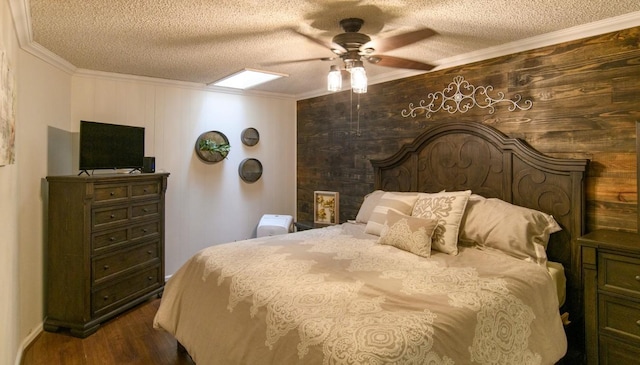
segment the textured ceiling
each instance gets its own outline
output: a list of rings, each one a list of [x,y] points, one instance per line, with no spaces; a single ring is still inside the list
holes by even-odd
[[[299,32],[327,40],[342,31],[338,24],[340,19],[351,17],[363,18],[365,23],[361,31],[376,39],[427,27],[436,31],[438,35],[384,54],[439,65],[461,55],[626,14],[640,11],[640,2],[636,0],[448,0],[313,1],[273,0],[24,0],[30,9],[32,40],[78,68],[207,84],[245,68],[249,68],[286,73],[289,77],[258,86],[255,90],[298,96],[325,88],[327,73],[331,64],[340,64],[340,60],[330,62],[317,60],[287,63],[281,61],[305,60],[332,56],[331,51],[297,33]],[[371,80],[382,79],[400,72],[396,69],[364,63]]]

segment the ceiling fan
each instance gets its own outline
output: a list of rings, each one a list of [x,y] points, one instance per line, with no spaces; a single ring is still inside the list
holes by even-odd
[[[345,66],[343,70],[348,71],[351,75],[351,87],[354,93],[367,93],[367,77],[363,65],[363,61],[382,66],[429,71],[436,66],[413,60],[379,54],[379,53],[402,47],[430,37],[437,33],[431,29],[425,28],[385,38],[372,40],[370,36],[359,32],[364,22],[361,18],[347,18],[340,21],[340,25],[344,32],[334,36],[330,43],[300,32],[297,33],[318,44],[330,49],[336,56],[294,61],[288,62],[301,62],[315,60],[331,61],[339,58],[343,61]],[[341,70],[337,65],[332,65],[328,77],[328,91],[339,91],[342,87],[342,79]]]
[[[430,37],[438,33],[429,28],[425,28],[385,38],[372,40],[370,36],[359,32],[365,21],[359,18],[348,18],[340,21],[340,27],[345,31],[333,37],[331,43],[297,31],[297,33],[316,43],[328,48],[340,58],[343,60],[347,69],[355,62],[365,60],[373,64],[382,66],[422,70],[429,71],[435,67],[434,65],[407,59],[383,55],[379,52],[384,52],[405,46]],[[337,57],[318,58],[318,60],[333,60]]]

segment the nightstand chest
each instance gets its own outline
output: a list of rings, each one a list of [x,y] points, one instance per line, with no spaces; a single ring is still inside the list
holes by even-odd
[[[640,234],[605,230],[597,230],[577,239],[580,243],[584,294],[586,351],[588,364],[638,364],[640,360]]]
[[[57,331],[60,327],[69,329],[72,335],[85,338],[97,330],[100,323],[149,298],[162,292],[164,285],[164,204],[168,173],[152,174],[118,174],[83,176],[49,176],[48,241],[46,256],[46,301],[44,329],[48,331]]]
[[[295,227],[297,232],[303,231],[311,229],[327,227],[331,225],[327,224],[317,223],[306,221],[301,221],[297,222],[293,222]]]

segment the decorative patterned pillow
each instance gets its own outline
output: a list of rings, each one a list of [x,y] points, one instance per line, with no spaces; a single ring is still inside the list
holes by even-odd
[[[355,221],[358,223],[367,223],[369,220],[372,213],[374,209],[378,204],[381,198],[385,191],[379,190],[375,190],[365,196],[362,204],[357,214]]]
[[[381,197],[378,205],[374,208],[365,228],[365,233],[373,234],[379,236],[386,220],[388,210],[407,215],[411,215],[412,210],[419,194],[417,193],[385,192]]]
[[[466,191],[448,192],[444,192],[429,194],[424,193],[419,195],[417,202],[415,204],[411,215],[419,218],[436,219],[438,224],[432,239],[432,245],[433,249],[449,254],[455,255],[459,254],[457,245],[459,228],[471,191],[466,189]]]
[[[536,210],[514,205],[496,198],[474,198],[469,201],[466,214],[461,224],[460,240],[472,241],[481,246],[498,249],[512,256],[545,266],[547,260],[546,249],[550,235],[562,229],[551,215]]]
[[[389,209],[384,226],[382,228],[378,242],[379,244],[390,245],[405,251],[424,257],[430,257],[431,251],[432,236],[438,224],[437,220],[418,218],[398,213]]]

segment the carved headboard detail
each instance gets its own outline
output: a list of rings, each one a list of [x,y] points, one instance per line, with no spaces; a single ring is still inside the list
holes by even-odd
[[[584,203],[584,177],[588,159],[560,159],[542,155],[522,140],[509,138],[501,132],[491,127],[478,123],[466,123],[457,122],[436,125],[417,137],[414,142],[403,146],[397,153],[383,160],[372,160],[375,178],[375,188],[390,191],[415,191],[428,192],[468,190],[486,197],[495,197],[511,203],[552,214],[563,230],[551,236],[547,252],[549,259],[563,264],[568,280],[567,302],[573,312],[580,313],[580,274],[576,239],[584,233],[585,208]]]

